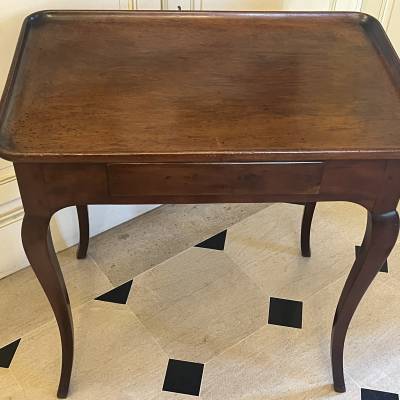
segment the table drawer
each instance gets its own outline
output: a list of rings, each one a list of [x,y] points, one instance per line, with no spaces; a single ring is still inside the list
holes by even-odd
[[[191,195],[255,195],[272,194],[276,195],[287,194],[318,194],[322,177],[324,162],[319,162],[268,162],[264,163],[178,163],[152,164],[140,163],[108,164],[107,169],[110,196],[155,196],[159,195],[168,196]]]

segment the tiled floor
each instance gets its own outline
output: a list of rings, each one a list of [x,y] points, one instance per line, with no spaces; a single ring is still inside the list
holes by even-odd
[[[77,261],[74,257],[75,249],[68,249],[59,255],[72,302],[75,327],[76,352],[70,394],[70,399],[157,400],[200,398],[205,400],[324,399],[396,400],[400,391],[400,246],[396,247],[387,264],[387,272],[380,272],[364,298],[350,326],[345,352],[347,394],[337,394],[332,391],[329,350],[330,330],[336,303],[363,233],[365,213],[361,207],[346,203],[325,203],[317,206],[312,232],[312,257],[307,259],[300,257],[299,240],[302,206],[288,204],[164,206],[92,239],[87,260]],[[0,399],[46,400],[55,398],[60,366],[59,336],[50,308],[31,270],[25,269],[0,281]]]

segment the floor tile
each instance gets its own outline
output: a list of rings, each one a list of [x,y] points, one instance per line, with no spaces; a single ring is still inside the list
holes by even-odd
[[[302,330],[306,336],[313,336],[315,340],[324,341],[329,341],[330,339],[333,321],[338,301],[346,280],[345,275],[318,292],[303,302],[303,323]]]
[[[172,391],[163,390],[168,363],[186,362],[204,365],[199,398],[206,400],[328,400],[361,400],[361,387],[371,392],[400,394],[400,314],[400,244],[396,246],[389,259],[390,273],[378,274],[361,303],[350,326],[345,349],[345,376],[348,392],[338,395],[333,391],[330,361],[330,337],[333,318],[337,302],[354,258],[354,246],[361,244],[366,215],[360,206],[343,203],[317,205],[311,238],[312,257],[306,260],[300,256],[300,227],[303,206],[281,204],[252,207],[223,205],[214,208],[206,206],[166,206],[156,211],[166,215],[150,218],[151,223],[128,223],[94,239],[91,254],[104,262],[101,268],[113,278],[114,286],[92,259],[76,262],[74,249],[69,249],[59,255],[72,300],[76,342],[75,362],[69,399],[93,400],[180,400],[194,397],[183,389]],[[59,376],[60,347],[58,332],[49,305],[31,270],[27,269],[0,281],[2,324],[0,331],[0,348],[22,337],[9,368],[0,368],[0,399],[27,400],[54,400]],[[268,324],[270,297],[275,299],[294,300],[302,304],[302,330]],[[213,235],[220,239],[228,226],[226,237],[213,245]],[[231,227],[226,221],[230,218],[239,222]],[[115,302],[93,301],[97,297]],[[119,261],[109,271],[113,259]]]
[[[400,284],[400,267],[399,269],[400,263],[400,234],[396,244],[387,260],[388,263],[391,267],[389,271],[389,275],[393,278]],[[400,209],[398,211],[400,214]]]
[[[268,323],[270,324],[283,326],[297,328],[302,328],[302,302],[292,300],[276,298],[271,297],[269,304],[269,310]]]
[[[94,300],[96,300],[114,303],[121,304],[126,304],[128,297],[129,296],[132,284],[132,280],[131,280],[127,282],[110,291],[99,296]]]
[[[268,296],[287,298],[295,298],[303,300],[340,277],[349,272],[354,260],[354,246],[361,242],[364,230],[365,218],[365,213],[361,207],[347,203],[319,203],[316,208],[311,235],[312,257],[308,258],[301,257],[300,248],[300,231],[303,206],[290,204],[275,204],[240,222],[229,228],[225,247],[225,251],[232,259],[263,291]]]
[[[347,393],[339,396],[333,390],[330,366],[329,343],[322,343],[314,337],[304,335],[302,330],[285,329],[271,325],[267,325],[237,344],[206,363],[204,373],[201,398],[209,400],[274,399],[302,400],[317,399],[331,399],[359,400],[360,396],[358,386],[350,377],[347,381]]]
[[[400,321],[397,307],[400,303],[400,293],[397,285],[392,285],[387,279],[387,274],[378,274],[377,278],[371,285],[361,302],[350,325],[346,340],[344,364],[346,377],[351,376],[361,387],[368,388],[375,385],[377,389],[389,391],[400,392]],[[312,336],[321,341],[326,340],[328,346],[335,308],[345,281],[344,277],[304,301],[303,330],[308,336]],[[381,277],[386,279],[377,279]]]
[[[18,339],[6,345],[1,348],[0,349],[0,368],[9,368],[10,365],[20,342],[20,339]]]
[[[22,388],[17,381],[13,375],[9,370],[0,368],[0,400],[31,400],[26,397]]]
[[[220,251],[224,250],[226,238],[227,230],[225,230],[215,235],[196,245],[196,247],[205,248],[216,250],[220,250]]]
[[[267,308],[266,299],[256,285],[222,252],[194,247],[167,261],[134,279],[134,290],[127,303],[139,318],[158,341],[171,358],[180,359],[187,359],[198,362],[205,362],[220,352],[253,332],[267,322]]]
[[[393,384],[382,386],[382,390],[400,393],[400,322],[398,308],[400,301],[400,294],[398,285],[393,285],[390,280],[384,282],[377,280],[371,286],[364,297],[354,317],[348,333],[345,352],[347,371],[363,387],[368,388],[389,377]]]
[[[0,332],[0,347],[26,334],[53,319],[53,313],[41,287],[31,268],[28,267],[0,280],[0,293],[1,297],[0,306],[0,314],[2,317],[2,322]],[[113,288],[111,284],[107,278],[94,262],[90,258],[83,260],[71,259],[68,263],[61,265],[72,306],[76,307]]]
[[[199,396],[203,372],[204,364],[179,360],[169,359],[163,386],[163,390],[166,391],[197,396]]]
[[[136,399],[147,400],[152,399],[161,392],[168,358],[134,315],[127,307],[110,303],[98,302],[90,302],[76,309],[74,314],[76,349],[69,399],[73,400],[78,399],[86,400],[103,399]],[[29,399],[54,400],[58,382],[60,367],[60,348],[58,332],[55,323],[51,322],[28,335],[21,342],[21,349],[16,354],[10,369],[16,377]]]
[[[369,384],[363,384],[364,388],[379,392],[394,394],[400,395],[400,385],[399,378],[398,374],[390,373],[390,376],[383,371],[375,377],[368,377]]]
[[[269,204],[206,204],[204,205],[165,205],[140,216],[120,226],[91,239],[89,247],[89,252],[113,284],[117,286],[190,247],[206,239],[233,224],[262,209],[266,208]]]
[[[379,391],[361,388],[361,400],[396,400],[400,399],[398,394]]]

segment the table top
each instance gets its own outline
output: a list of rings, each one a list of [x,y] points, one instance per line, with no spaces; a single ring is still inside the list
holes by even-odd
[[[365,14],[352,13],[136,12],[43,11],[26,18],[1,104],[0,125],[0,156],[13,161],[56,162],[107,162],[111,161],[166,162],[193,161],[197,162],[357,159],[400,159],[400,66],[398,58],[379,23]]]

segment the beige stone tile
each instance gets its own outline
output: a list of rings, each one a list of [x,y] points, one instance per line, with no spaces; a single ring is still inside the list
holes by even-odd
[[[320,336],[321,340],[325,337],[330,337],[335,310],[347,277],[347,274],[319,291],[309,298],[304,301],[303,306],[303,329],[306,330],[316,331]],[[379,273],[367,291],[358,308],[355,314],[349,329],[349,334],[354,330],[359,329],[363,330],[376,329],[378,323],[375,317],[380,318],[379,314],[366,316],[364,315],[375,302],[381,298],[379,291],[386,287],[387,278],[387,274]]]
[[[388,278],[388,280],[395,280],[399,285],[400,287],[400,267],[399,269],[400,263],[400,234],[399,237],[395,246],[393,249],[391,254],[388,259],[388,269],[389,273],[387,274]]]
[[[325,341],[327,346],[329,347],[332,325],[337,304],[346,279],[346,277],[342,277],[316,293],[312,296],[303,302],[303,326],[302,331],[309,336],[313,336],[317,340],[321,342]]]
[[[11,372],[7,369],[0,369],[0,399],[3,400],[27,400],[27,399],[22,388],[17,381]]]
[[[158,341],[170,357],[200,362],[205,362],[221,351],[247,336],[266,323],[267,315],[267,300],[256,285],[222,252],[198,248],[191,248],[134,279],[133,286],[128,304],[139,318]]]
[[[392,393],[400,395],[400,378],[398,375],[394,377],[388,377],[383,371],[380,375],[375,378],[371,378],[371,380],[367,383],[365,383],[363,387],[367,389],[379,391]]]
[[[75,310],[75,329],[76,351],[69,398],[87,400],[96,399],[153,399],[161,390],[168,359],[160,347],[130,310],[126,306],[93,301],[82,306]],[[50,322],[23,338],[11,366],[13,372],[29,399],[54,399],[59,378],[60,350],[58,332],[54,322]]]
[[[62,266],[62,269],[67,287],[70,295],[72,307],[75,307],[88,301],[93,299],[99,295],[113,288],[113,286],[106,276],[90,256],[85,259],[81,260],[74,259],[72,262]]]
[[[363,387],[368,387],[376,382],[383,381],[398,382],[390,390],[400,392],[400,317],[399,313],[400,301],[400,293],[398,284],[391,284],[390,280],[384,283],[380,281],[374,282],[364,297],[350,326],[346,342],[345,361],[348,373]]]
[[[140,216],[120,226],[91,239],[89,247],[89,252],[115,286],[122,284],[137,275],[224,229],[229,226],[268,206],[267,204],[208,204],[204,205],[165,205]]]
[[[333,398],[338,395],[333,391],[329,355],[329,347],[322,344],[316,337],[305,335],[303,331],[267,325],[236,345],[230,348],[207,363],[205,369],[201,394],[201,398],[215,400],[229,399],[233,400],[240,399],[287,399],[293,400],[326,399]],[[340,397],[347,400],[352,399],[359,399],[359,388],[351,378],[348,381],[348,392]]]
[[[111,269],[111,276],[118,285],[135,276],[128,264],[139,254],[140,268],[149,269],[135,278],[127,306],[98,302],[83,303],[112,288],[111,284],[92,260],[76,261],[73,247],[59,255],[74,309],[77,347],[70,399],[113,399],[176,400],[187,396],[161,391],[168,358],[206,362],[200,399],[289,400],[308,399],[360,399],[360,386],[390,392],[400,393],[400,320],[398,308],[400,300],[399,245],[389,259],[389,274],[379,273],[363,300],[351,324],[345,347],[346,394],[337,395],[332,391],[329,346],[332,321],[339,296],[354,258],[354,245],[361,242],[366,214],[359,206],[343,203],[320,203],[317,208],[312,233],[312,259],[304,259],[300,257],[299,241],[302,206],[276,204],[244,219],[246,212],[237,217],[242,221],[229,228],[225,252],[191,248],[149,270],[158,257],[162,260],[180,251],[181,239],[187,248],[225,228],[217,218],[217,209],[200,210],[210,216],[209,226],[197,215],[191,220],[190,206],[184,206],[187,219],[179,219],[177,209],[167,211],[169,224],[156,228],[163,217],[154,218],[149,232],[146,221],[142,224],[147,238],[130,237],[135,221],[103,235],[109,239],[95,238],[91,251],[111,262],[120,245],[122,268],[121,275]],[[59,370],[59,337],[50,308],[31,270],[26,269],[0,281],[2,328],[0,332],[0,347],[21,336],[22,340],[9,370],[0,370],[0,399],[55,399]],[[291,329],[266,324],[269,296],[285,297],[303,301],[303,330]],[[129,255],[122,245],[124,241],[137,252]],[[166,235],[165,243],[155,243],[162,235]],[[145,251],[153,252],[146,265]],[[175,231],[164,233],[174,224]],[[196,231],[196,222],[203,231]]]
[[[74,246],[68,248],[62,251],[57,253],[57,257],[59,262],[61,266],[68,264],[77,260],[76,255],[78,245],[74,245]],[[83,260],[78,260],[79,263]]]
[[[354,259],[354,246],[360,243],[363,235],[366,214],[363,209],[359,206],[348,203],[320,203],[317,207],[313,223],[311,236],[312,258],[302,258],[300,252],[300,231],[303,206],[287,204],[276,204],[265,209],[235,225],[228,230],[226,246],[225,251],[240,268],[260,286],[266,294],[279,297],[285,297],[303,300],[340,277],[349,272]]]
[[[0,347],[26,334],[30,331],[53,319],[53,313],[41,287],[38,282],[31,268],[28,267],[0,280],[0,314],[2,317],[2,328],[0,331]],[[73,308],[90,300],[112,288],[111,284],[107,278],[94,262],[91,258],[84,260],[77,260],[73,259],[68,263],[62,265],[62,269]]]
[[[206,364],[202,394],[202,398],[216,400],[225,398],[236,399],[320,399],[339,398],[332,390],[330,363],[330,336],[333,318],[337,303],[346,278],[343,276],[304,301],[303,308],[303,330],[293,330],[272,326],[266,326],[236,345],[214,358]],[[348,392],[340,395],[341,399],[360,399],[360,386],[377,390],[399,392],[400,351],[398,305],[400,301],[400,292],[395,281],[388,281],[388,275],[380,273],[369,289],[355,315],[348,334],[345,351],[345,374]]]
[[[134,279],[133,288],[128,303],[141,320],[145,321],[179,301],[190,296],[220,279],[230,274],[237,269],[229,259],[221,251],[215,251],[194,247],[172,258],[144,273]]]
[[[344,364],[346,381],[350,376],[359,386],[379,390],[400,392],[400,386],[392,382],[400,382],[400,320],[398,310],[400,302],[400,292],[398,286],[389,280],[386,274],[379,273],[362,300],[356,312],[350,325],[346,340]],[[303,305],[303,330],[306,335],[314,337],[321,342],[325,341],[328,349],[332,324],[337,302],[345,281],[344,277],[327,287],[323,289],[305,301]]]

